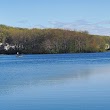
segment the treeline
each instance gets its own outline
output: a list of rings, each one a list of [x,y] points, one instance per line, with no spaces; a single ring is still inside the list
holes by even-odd
[[[34,29],[20,28],[16,28],[3,25],[0,25],[0,41],[4,46],[7,42],[10,45],[14,45],[15,47],[14,49],[10,48],[9,50],[0,50],[0,53],[5,54],[3,53],[10,54],[15,54],[18,50],[20,53],[27,54],[52,53],[71,53],[88,52],[102,52],[107,50],[105,48],[106,44],[110,44],[110,38],[106,36],[91,35],[86,32],[87,31],[81,32],[73,31],[69,30],[57,29],[40,29],[32,28]]]

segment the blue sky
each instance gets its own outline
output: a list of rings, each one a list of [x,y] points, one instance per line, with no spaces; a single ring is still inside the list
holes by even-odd
[[[93,34],[110,35],[110,0],[0,0],[0,24],[3,24],[16,27],[24,27],[31,28],[35,27],[44,28],[48,27],[57,28],[62,28],[80,30],[87,30],[91,33]]]

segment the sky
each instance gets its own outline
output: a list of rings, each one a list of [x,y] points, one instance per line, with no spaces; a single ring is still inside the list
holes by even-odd
[[[109,35],[110,37],[110,0],[0,0],[0,24],[2,24],[15,27],[32,28],[60,28],[74,30],[83,31],[87,30],[90,34],[107,35]]]

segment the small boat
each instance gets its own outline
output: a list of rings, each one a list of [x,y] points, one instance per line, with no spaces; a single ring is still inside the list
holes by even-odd
[[[17,57],[22,57],[22,56],[18,51],[16,54]]]
[[[17,55],[19,55],[19,52],[17,52]]]

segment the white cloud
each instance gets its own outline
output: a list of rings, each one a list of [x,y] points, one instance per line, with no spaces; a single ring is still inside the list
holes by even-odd
[[[89,32],[91,34],[106,35],[110,36],[110,21],[109,20],[107,21],[100,21],[95,23],[89,22],[85,20],[76,20],[78,21],[70,22],[65,22],[53,21],[49,21],[50,24],[53,25],[53,28],[60,28],[74,30],[85,31],[85,30]]]
[[[38,28],[43,29],[48,28],[44,26],[39,24],[40,25],[35,25],[31,28]]]
[[[21,20],[16,23],[24,24],[27,24],[28,22],[28,20]]]

